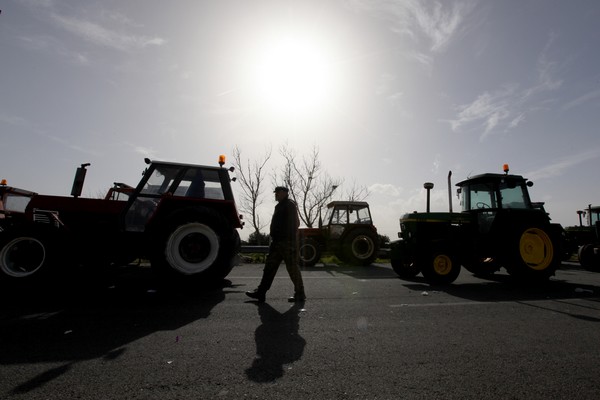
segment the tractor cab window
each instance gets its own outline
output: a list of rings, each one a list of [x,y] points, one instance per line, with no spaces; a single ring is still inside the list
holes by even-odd
[[[13,212],[24,213],[26,208],[30,201],[32,197],[8,193],[5,198],[4,201],[3,209],[7,211]]]
[[[517,184],[514,182],[500,182],[499,188],[501,199],[501,203],[503,208],[514,209],[526,209],[531,208],[526,195],[526,190],[524,185]]]
[[[206,198],[210,199],[223,200],[225,196],[224,195],[219,174],[218,171],[199,168],[188,168],[183,175],[178,183],[174,193],[175,196],[181,196],[193,198]]]
[[[145,182],[140,192],[127,211],[125,218],[125,227],[126,231],[143,232],[148,221],[154,213],[162,195],[170,191],[172,186],[180,171],[180,168],[173,166],[168,166],[158,165]]]
[[[225,198],[220,177],[218,171],[214,170],[190,167],[182,171],[182,167],[174,166],[157,166],[157,167],[146,183],[140,195],[161,195],[167,193],[171,193],[176,196],[180,196],[196,198],[206,198],[220,200]]]
[[[334,210],[332,215],[331,224],[335,224],[338,225],[343,224],[347,224],[348,222],[348,211],[346,208],[340,209],[342,208],[338,208]]]
[[[593,226],[597,224],[600,220],[600,209],[598,209],[592,208],[589,212],[589,220],[590,226]]]
[[[350,222],[354,224],[372,224],[371,216],[368,207],[361,207],[363,208],[358,208],[350,211]]]
[[[157,166],[157,167],[147,181],[141,191],[140,195],[161,195],[169,191],[172,185],[180,170],[181,169],[173,166]]]
[[[498,202],[496,196],[496,192],[493,185],[480,183],[481,184],[473,184],[469,186],[461,191],[461,202],[463,211],[476,210],[494,209],[498,208]]]
[[[329,232],[331,238],[339,238],[342,234],[344,232],[345,226],[348,222],[348,209],[346,208],[333,207],[328,209],[328,213],[329,219],[325,221],[329,221]]]

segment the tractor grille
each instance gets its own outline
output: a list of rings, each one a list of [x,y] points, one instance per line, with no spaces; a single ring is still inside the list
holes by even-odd
[[[61,224],[58,211],[45,210],[39,209],[33,209],[33,220],[35,223],[39,223],[51,225],[58,228]]]

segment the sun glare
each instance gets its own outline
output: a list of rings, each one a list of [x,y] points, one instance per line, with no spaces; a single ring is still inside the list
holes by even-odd
[[[333,73],[331,60],[324,48],[306,38],[287,36],[271,43],[258,54],[255,67],[255,91],[261,105],[271,112],[280,113],[286,115],[302,115],[322,110],[330,99],[335,77]]]

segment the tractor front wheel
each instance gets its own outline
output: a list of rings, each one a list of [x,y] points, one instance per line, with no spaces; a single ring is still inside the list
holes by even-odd
[[[587,244],[580,247],[578,251],[578,259],[581,266],[590,271],[599,272],[600,270],[600,254],[596,253],[595,246],[591,244]]]
[[[50,263],[52,252],[49,237],[38,232],[16,233],[5,233],[0,244],[0,270],[2,274],[7,279],[24,281],[38,278],[47,270]]]
[[[421,271],[427,282],[434,284],[450,284],[456,280],[460,272],[460,265],[453,254],[444,250],[436,250],[421,257],[418,262],[420,265]]]

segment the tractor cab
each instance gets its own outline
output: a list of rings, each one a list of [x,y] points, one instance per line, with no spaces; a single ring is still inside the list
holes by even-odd
[[[0,183],[0,219],[5,219],[8,215],[15,214],[24,214],[25,210],[31,199],[37,193],[30,191],[9,186],[8,187],[6,179],[2,179]]]
[[[462,213],[468,213],[476,219],[479,232],[483,234],[488,233],[500,213],[503,215],[502,219],[506,220],[505,216],[510,215],[514,217],[520,214],[527,214],[537,211],[541,214],[547,215],[541,208],[535,207],[530,198],[528,190],[534,183],[519,175],[508,175],[508,166],[505,166],[505,174],[488,173],[474,176],[463,181],[457,183]]]
[[[596,226],[599,222],[600,224],[600,206],[592,206],[590,204],[586,210],[587,214],[587,220],[588,226]]]
[[[362,224],[372,225],[372,220],[368,202],[336,201],[328,203],[325,216],[323,220],[326,228],[330,230],[331,237],[340,237],[347,225]]]
[[[151,221],[156,219],[158,211],[162,214],[168,214],[182,207],[191,207],[202,205],[216,210],[228,216],[236,228],[240,228],[242,224],[236,208],[230,182],[229,170],[222,167],[215,167],[198,165],[153,161],[147,159],[148,168],[146,168],[143,178],[135,189],[129,193],[129,198],[125,214],[125,230],[133,232],[143,232]]]

